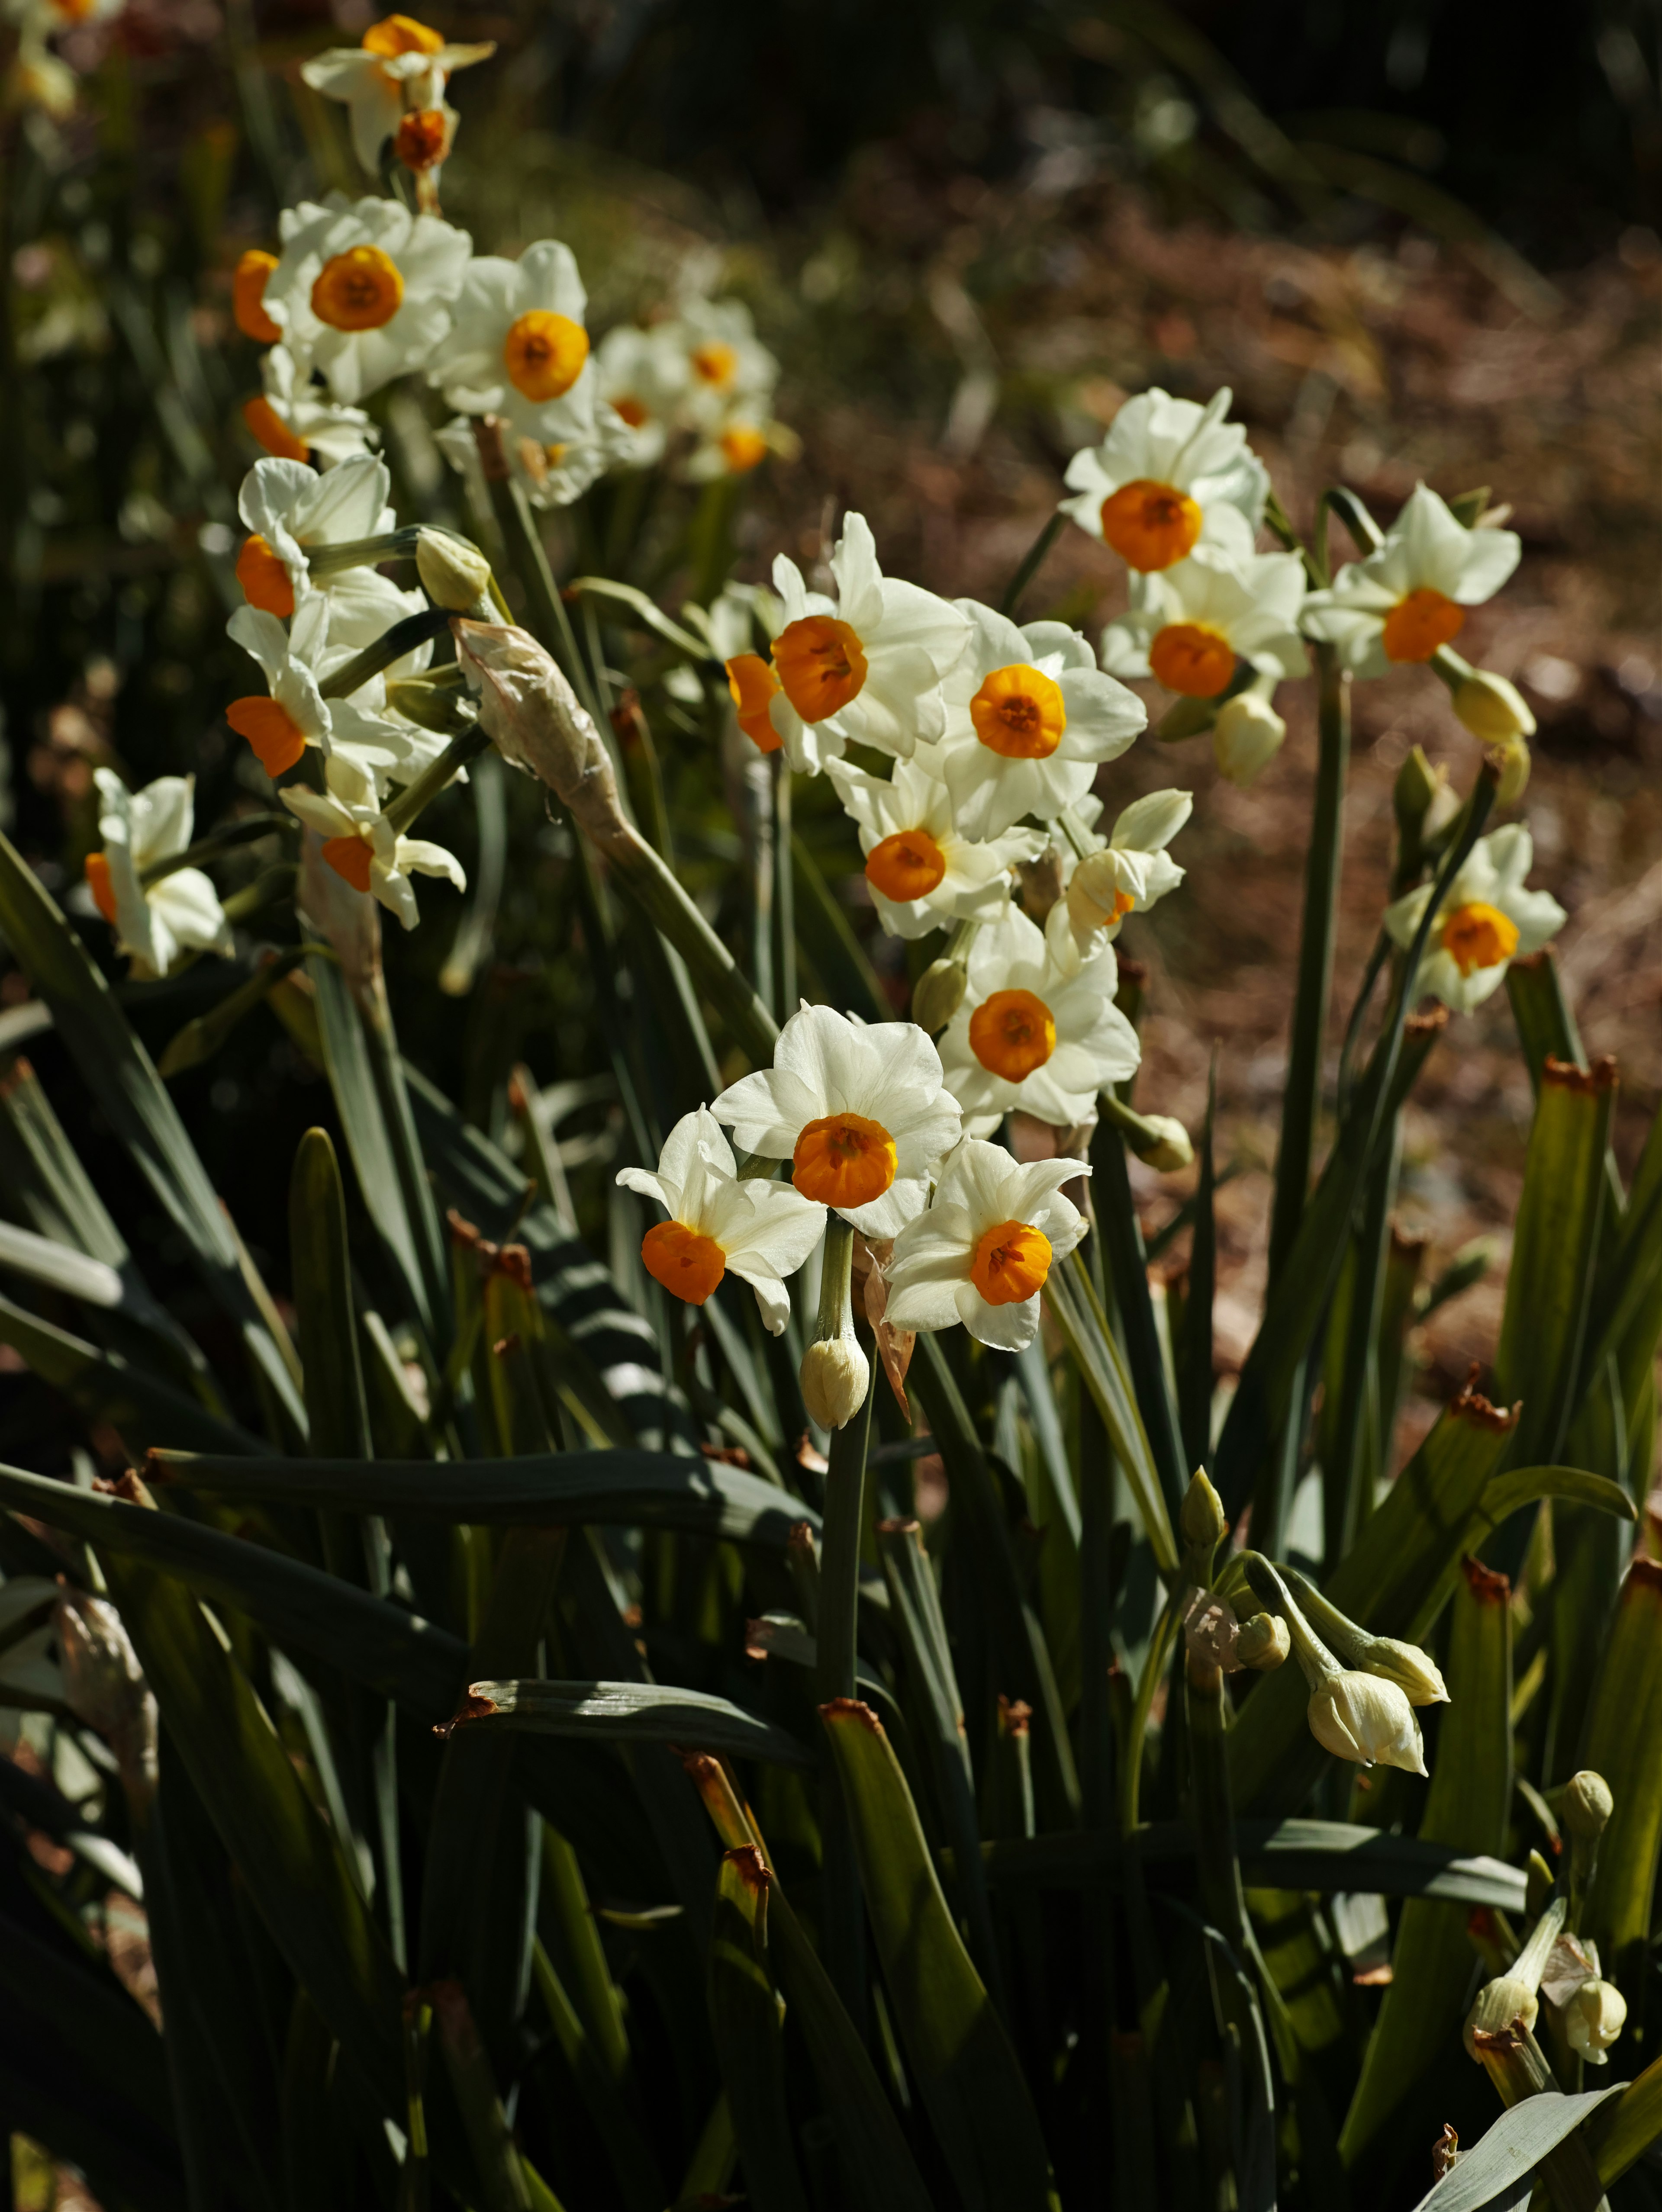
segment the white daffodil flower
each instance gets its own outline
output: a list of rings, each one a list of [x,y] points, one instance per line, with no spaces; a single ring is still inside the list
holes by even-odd
[[[587,296],[574,254],[563,243],[545,239],[527,247],[517,262],[493,256],[470,260],[453,304],[451,326],[427,367],[428,380],[441,391],[447,404],[467,415],[496,414],[505,417],[514,436],[533,438],[540,446],[593,434],[596,379],[585,321]]]
[[[966,1136],[947,1158],[931,1206],[900,1232],[884,1273],[888,1290],[884,1318],[898,1330],[935,1331],[961,1322],[973,1338],[994,1348],[1020,1352],[1034,1340],[1039,1322],[1040,1293],[1052,1265],[1072,1251],[1086,1235],[1087,1223],[1060,1187],[1092,1171],[1087,1164],[1069,1158],[1019,1164],[1005,1148]]]
[[[897,762],[892,781],[874,776],[842,760],[831,760],[826,768],[845,809],[855,823],[866,860],[865,873],[882,926],[889,934],[913,939],[960,919],[994,922],[1008,900],[1010,871],[1018,861],[1035,859],[1046,842],[1041,832],[1016,829],[990,842],[971,842],[956,828],[950,792],[919,760]]]
[[[331,647],[362,648],[380,637],[394,623],[427,605],[423,594],[402,591],[370,563],[332,571],[314,583],[308,555],[320,548],[386,535],[398,526],[390,499],[390,477],[383,461],[357,454],[322,475],[303,462],[268,459],[258,462],[245,478],[239,496],[239,514],[251,532],[239,556],[235,573],[249,605],[285,621],[293,616],[298,599],[314,588],[326,593],[330,606],[329,641]],[[431,661],[430,641],[397,665],[400,673],[412,672]]]
[[[1020,1110],[1054,1126],[1071,1127],[1094,1116],[1101,1087],[1131,1076],[1141,1061],[1135,1031],[1113,1002],[1118,970],[1113,949],[1105,942],[1069,975],[1048,957],[1044,933],[1014,905],[995,929],[983,930],[969,951],[965,997],[941,1038],[942,1067],[972,1133],[987,1135],[1006,1113]]]
[[[511,478],[521,485],[532,505],[545,510],[570,505],[611,469],[630,465],[636,458],[634,435],[607,405],[596,405],[592,427],[574,432],[571,437],[544,442],[533,436],[503,434],[501,443]],[[488,509],[489,494],[479,456],[474,417],[459,415],[434,434],[440,450],[468,485],[468,495],[476,509]]]
[[[1522,547],[1516,533],[1501,529],[1465,529],[1439,495],[1422,483],[1415,488],[1378,550],[1340,570],[1330,589],[1312,593],[1305,603],[1303,625],[1307,635],[1336,646],[1346,665],[1361,677],[1383,676],[1394,665],[1427,662],[1462,632],[1466,608],[1484,603],[1502,587],[1518,566]]]
[[[234,950],[232,933],[213,884],[204,872],[194,867],[177,868],[146,885],[143,872],[188,849],[193,836],[194,777],[164,777],[131,793],[114,771],[102,767],[95,771],[102,850],[88,857],[85,877],[94,903],[116,933],[117,949],[131,958],[133,975],[143,981],[165,976],[182,951],[206,949],[228,957]]]
[[[1284,744],[1288,726],[1272,705],[1276,678],[1273,675],[1260,675],[1245,689],[1226,698],[1218,709],[1213,726],[1212,746],[1215,763],[1225,779],[1240,788],[1248,788]]]
[[[648,1273],[675,1297],[691,1304],[703,1305],[729,1270],[752,1286],[765,1326],[776,1337],[783,1331],[791,1310],[787,1279],[801,1267],[825,1234],[826,1212],[786,1183],[757,1178],[737,1180],[735,1158],[724,1132],[709,1108],[702,1106],[677,1122],[665,1143],[656,1172],[629,1166],[618,1172],[617,1182],[659,1201],[669,1218],[647,1231],[640,1252]]]
[[[242,411],[245,425],[258,443],[276,458],[303,463],[311,456],[325,470],[379,443],[379,433],[362,410],[332,402],[312,380],[309,368],[302,370],[285,345],[273,344],[262,361],[263,393],[245,402]]]
[[[396,135],[405,114],[441,109],[449,74],[489,58],[496,51],[494,44],[451,45],[439,33],[407,16],[393,15],[373,24],[364,33],[359,48],[331,48],[301,64],[301,78],[311,88],[348,106],[353,148],[362,165],[372,176],[379,173],[381,148],[387,138]]]
[[[326,772],[331,787],[321,793],[290,784],[277,793],[283,805],[322,839],[322,858],[352,889],[369,894],[397,916],[405,929],[414,928],[420,918],[411,875],[419,873],[446,878],[459,891],[466,890],[466,872],[454,854],[435,843],[399,835],[373,799],[348,796],[336,786],[336,763],[332,759]]]
[[[1124,752],[1147,724],[1146,710],[1135,695],[1099,669],[1087,641],[1065,624],[1045,621],[1022,626],[971,599],[954,603],[970,625],[968,646],[943,684],[944,728],[926,763],[948,786],[962,835],[981,840],[998,837],[1026,815],[1048,822],[1087,793],[1099,766]]]
[[[1556,933],[1568,916],[1550,893],[1524,889],[1533,860],[1532,841],[1526,827],[1513,823],[1479,840],[1452,883],[1434,921],[1416,988],[1440,1000],[1454,1012],[1470,1012],[1497,988],[1512,958],[1537,951]],[[1405,947],[1411,942],[1434,888],[1425,884],[1387,908],[1383,924],[1394,943]]]
[[[1627,2002],[1617,1988],[1601,1978],[1591,1978],[1582,1983],[1563,2006],[1563,2025],[1570,2048],[1594,2066],[1608,2064],[1608,2050],[1620,2036],[1627,2017]]]
[[[661,459],[691,374],[674,329],[663,324],[648,330],[622,324],[608,331],[595,352],[597,402],[611,407],[633,435],[633,448],[624,458],[636,465],[647,465]]]
[[[1292,553],[1249,554],[1239,559],[1204,547],[1183,562],[1147,580],[1129,614],[1106,629],[1102,643],[1104,665],[1123,677],[1154,677],[1172,691],[1194,698],[1216,698],[1232,681],[1239,657],[1264,672],[1291,679],[1307,672],[1307,656],[1298,633],[1299,611],[1305,602],[1306,575],[1300,558]]]
[[[1130,912],[1146,911],[1183,881],[1185,872],[1165,849],[1187,822],[1193,809],[1193,794],[1176,789],[1148,793],[1121,811],[1109,839],[1081,832],[1064,818],[1064,853],[1068,843],[1089,845],[1068,866],[1064,860],[1065,897],[1052,909],[1046,926],[1047,945],[1057,966],[1070,974],[1099,932],[1111,941]]]
[[[770,717],[797,773],[817,773],[852,739],[904,759],[921,743],[939,738],[946,726],[941,681],[963,653],[969,628],[963,613],[921,587],[882,575],[869,526],[862,515],[850,513],[830,560],[838,598],[809,592],[796,564],[782,554],[774,563],[773,583],[783,603],[784,624],[773,641],[773,672],[780,687],[770,702]]]
[[[399,201],[368,197],[349,204],[338,195],[324,205],[303,204],[265,287],[263,304],[299,366],[321,373],[333,400],[351,406],[405,371],[423,368],[450,326],[451,310],[472,251],[469,234],[429,215],[413,215]]]
[[[667,327],[683,359],[682,413],[688,424],[697,428],[740,413],[765,417],[780,374],[778,361],[756,337],[750,309],[736,300],[689,301],[678,320]]]
[[[942,1086],[941,1059],[929,1038],[912,1023],[869,1024],[805,1001],[782,1030],[771,1067],[746,1076],[719,1096],[711,1109],[747,1152],[793,1161],[792,1183],[802,1195],[835,1211],[868,1237],[891,1237],[925,1206],[929,1181],[941,1157],[961,1133],[959,1103]]]
[[[240,697],[226,708],[227,722],[247,740],[269,775],[275,778],[295,765],[308,745],[317,747],[365,803],[372,803],[377,787],[411,756],[406,726],[396,726],[383,718],[384,680],[379,677],[349,700],[325,700],[320,681],[350,656],[350,651],[332,650],[329,635],[330,602],[323,592],[309,592],[300,601],[289,629],[268,612],[247,605],[233,612],[226,633],[259,662],[267,679],[269,695]]]
[[[788,460],[801,454],[801,440],[788,426],[772,418],[765,407],[741,404],[730,413],[714,416],[702,427],[698,439],[679,471],[684,481],[709,482],[750,473],[772,452]]]
[[[1127,401],[1117,414],[1101,445],[1074,454],[1064,479],[1075,495],[1060,502],[1061,510],[1117,552],[1135,571],[1154,572],[1168,569],[1203,544],[1242,558],[1251,555],[1269,488],[1267,471],[1246,447],[1245,428],[1226,420],[1233,394],[1225,387],[1204,406],[1154,388]]]

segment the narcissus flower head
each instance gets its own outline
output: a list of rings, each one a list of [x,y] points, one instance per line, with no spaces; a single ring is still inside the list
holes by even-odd
[[[1128,401],[1117,414],[1101,445],[1075,453],[1065,477],[1074,496],[1060,502],[1062,510],[1120,555],[1134,570],[1154,574],[1171,568],[1202,544],[1242,557],[1251,555],[1268,494],[1268,472],[1246,447],[1245,428],[1226,420],[1233,395],[1224,388],[1203,406],[1153,388]]]
[[[256,463],[240,488],[239,513],[250,534],[240,551],[235,571],[249,605],[285,621],[293,617],[298,601],[315,588],[327,593],[330,607],[329,642],[335,647],[361,647],[380,637],[396,621],[423,606],[421,596],[402,591],[373,565],[373,558],[350,568],[330,569],[314,582],[308,556],[320,549],[383,536],[397,528],[387,469],[380,459],[358,453],[323,475],[302,462],[267,459]],[[431,655],[430,646],[415,658],[424,666]]]
[[[873,900],[886,933],[909,939],[921,937],[955,920],[996,921],[1009,898],[1010,871],[1018,861],[1036,858],[1045,841],[1038,832],[1014,829],[985,843],[969,841],[957,827],[950,793],[921,759],[897,762],[891,781],[871,775],[843,760],[829,762],[827,771],[858,830]]]
[[[766,416],[779,376],[779,362],[757,337],[749,308],[737,300],[690,299],[678,319],[666,327],[665,339],[677,347],[682,362],[682,413],[691,427],[702,428],[740,413]]]
[[[263,392],[244,404],[241,412],[248,433],[273,457],[300,463],[312,458],[326,470],[350,456],[361,454],[379,441],[379,434],[363,410],[332,402],[284,345],[272,345],[262,361]]]
[[[1279,678],[1305,674],[1308,661],[1296,628],[1305,594],[1305,572],[1297,556],[1282,553],[1230,555],[1204,547],[1187,560],[1144,582],[1127,615],[1109,628],[1103,639],[1103,663],[1121,676],[1152,676],[1178,696],[1201,700],[1221,697],[1235,676],[1238,659]]]
[[[411,877],[416,873],[442,877],[460,890],[466,890],[466,875],[457,858],[435,843],[399,835],[373,799],[344,796],[334,787],[320,793],[290,784],[277,794],[284,805],[322,839],[322,859],[351,889],[369,894],[397,916],[406,930],[415,927],[420,917]]]
[[[849,514],[830,562],[838,593],[835,600],[808,591],[797,566],[782,554],[775,562],[772,580],[782,603],[783,624],[772,641],[772,664],[781,688],[769,708],[794,770],[815,774],[851,739],[905,759],[946,727],[941,678],[959,660],[969,629],[963,613],[930,592],[881,574],[870,528],[862,515]]]
[[[1318,1742],[1337,1756],[1365,1765],[1380,1764],[1425,1776],[1422,1735],[1412,1706],[1401,1686],[1373,1674],[1336,1668],[1312,1693],[1308,1706],[1309,1724]]]
[[[1046,937],[1053,957],[1064,968],[1072,968],[1099,934],[1111,941],[1131,913],[1147,910],[1183,881],[1185,872],[1165,849],[1189,819],[1194,804],[1191,793],[1168,790],[1148,793],[1121,811],[1108,841],[1078,826],[1076,815],[1069,817],[1070,834],[1062,841],[1066,892],[1047,921]],[[1087,842],[1091,849],[1070,858],[1068,847]]]
[[[596,378],[585,323],[587,297],[575,258],[564,244],[546,239],[527,247],[517,262],[490,255],[469,261],[453,305],[451,325],[428,367],[428,380],[441,389],[447,404],[468,415],[496,414],[504,416],[515,434],[546,443],[593,435]]]
[[[1616,1987],[1602,1978],[1590,1978],[1581,1984],[1562,2008],[1566,2037],[1572,2050],[1594,2065],[1608,2064],[1608,2051],[1621,2034],[1627,2015],[1627,2002]]]
[[[1464,627],[1465,609],[1488,600],[1507,581],[1518,564],[1522,547],[1516,533],[1499,529],[1467,529],[1435,493],[1422,483],[1416,487],[1378,550],[1340,570],[1330,590],[1311,593],[1304,608],[1303,626],[1307,635],[1336,645],[1346,665],[1364,678],[1384,675],[1393,665],[1429,662],[1440,648],[1451,644]]]
[[[984,1135],[1005,1113],[1020,1110],[1056,1127],[1071,1127],[1095,1116],[1097,1095],[1105,1084],[1126,1079],[1140,1063],[1135,1030],[1113,1002],[1117,971],[1113,948],[1105,943],[1068,974],[1048,956],[1044,933],[1014,905],[995,928],[983,929],[970,951],[965,998],[941,1038],[942,1063],[971,1128]]]
[[[1568,917],[1552,895],[1523,887],[1533,860],[1531,834],[1520,824],[1510,824],[1478,841],[1444,896],[1433,926],[1417,987],[1458,1012],[1470,1012],[1497,988],[1512,958],[1537,951],[1555,935]],[[1386,908],[1383,924],[1395,943],[1405,946],[1411,942],[1434,890],[1429,884],[1421,886]]]
[[[486,59],[495,52],[494,44],[451,45],[438,32],[409,16],[393,14],[366,29],[360,47],[328,49],[302,64],[301,77],[314,91],[348,106],[354,149],[363,168],[373,176],[379,173],[381,147],[389,137],[395,137],[406,113],[441,108],[449,75]]]
[[[746,1152],[792,1161],[791,1182],[803,1196],[837,1212],[862,1232],[879,1238],[895,1236],[927,1203],[928,1182],[941,1157],[961,1133],[958,1101],[943,1089],[941,1059],[927,1034],[910,1022],[868,1024],[806,1001],[782,1030],[772,1067],[746,1076],[719,1096],[711,1109]]]
[[[825,1212],[785,1182],[737,1178],[734,1155],[722,1127],[708,1108],[701,1107],[678,1122],[665,1143],[655,1173],[631,1166],[618,1172],[618,1183],[659,1201],[668,1218],[648,1230],[642,1245],[642,1261],[651,1275],[677,1298],[700,1306],[712,1295],[728,1270],[752,1285],[766,1327],[776,1336],[784,1329],[791,1308],[785,1281],[801,1267],[825,1232]]]
[[[166,975],[182,951],[210,950],[228,957],[234,948],[231,932],[211,879],[197,867],[176,869],[146,885],[143,872],[188,849],[193,836],[194,778],[163,777],[133,793],[113,770],[102,767],[95,772],[102,849],[88,857],[85,876],[95,904],[116,933],[117,949],[131,958],[133,975],[142,980]]]
[[[472,250],[469,234],[429,215],[415,215],[396,200],[367,197],[350,204],[338,196],[323,205],[305,204],[294,211],[277,267],[267,279],[263,304],[299,364],[320,373],[334,401],[352,406],[400,374],[425,367],[451,325],[451,313]]]
[[[227,623],[227,634],[259,662],[267,681],[268,693],[234,699],[226,709],[227,721],[248,743],[269,775],[277,778],[295,765],[308,745],[318,749],[332,766],[338,787],[368,804],[388,776],[435,750],[431,735],[385,715],[385,681],[378,677],[348,700],[325,700],[320,679],[350,656],[351,648],[333,647],[330,636],[330,600],[322,592],[309,592],[300,600],[289,629],[271,612],[247,605],[235,611]]]
[[[1281,749],[1287,737],[1287,724],[1271,703],[1276,678],[1273,675],[1258,678],[1251,686],[1221,702],[1214,724],[1212,743],[1215,762],[1221,775],[1239,788],[1249,787]]]
[[[1087,642],[1066,624],[1045,622],[1020,626],[981,604],[965,599],[955,604],[969,626],[967,647],[945,682],[943,728],[928,763],[947,785],[963,834],[977,839],[996,838],[1028,814],[1047,822],[1087,795],[1099,764],[1120,757],[1146,726],[1146,711],[1135,696],[1099,670]]]
[[[595,353],[597,401],[612,410],[632,437],[625,459],[636,465],[648,465],[661,458],[686,389],[689,370],[676,333],[662,324],[648,330],[629,324],[615,325],[602,340]]]
[[[1070,1158],[1021,1164],[1000,1146],[966,1137],[947,1158],[933,1201],[898,1237],[885,1273],[888,1287],[885,1319],[900,1330],[934,1331],[960,1322],[979,1342],[1016,1352],[1032,1342],[1038,1330],[1041,1293],[1050,1273],[1085,1237],[1087,1224],[1061,1187],[1091,1172],[1087,1165]]]

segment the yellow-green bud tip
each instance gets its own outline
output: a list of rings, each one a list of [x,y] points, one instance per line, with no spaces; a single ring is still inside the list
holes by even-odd
[[[1217,1545],[1227,1533],[1228,1523],[1218,1494],[1203,1469],[1196,1470],[1184,1498],[1180,1516],[1181,1532],[1186,1543],[1195,1548]]]
[[[480,601],[487,598],[491,571],[489,562],[475,546],[443,531],[423,529],[417,536],[416,558],[421,584],[436,606],[455,613],[471,614],[479,608]]]
[[[1560,1799],[1559,1815],[1562,1826],[1574,1837],[1587,1841],[1598,1840],[1615,1810],[1613,1795],[1604,1778],[1594,1771],[1584,1770],[1575,1773],[1566,1785]]]
[[[1480,668],[1465,678],[1452,692],[1453,710],[1464,726],[1486,745],[1504,744],[1515,738],[1534,734],[1537,726],[1535,718],[1519,690],[1507,679]]]
[[[912,1018],[916,1024],[932,1036],[949,1024],[962,1002],[966,987],[966,972],[963,963],[943,957],[934,961],[919,979],[913,992]]]
[[[1286,1621],[1266,1612],[1254,1615],[1241,1625],[1235,1647],[1235,1656],[1240,1666],[1252,1671],[1269,1672],[1282,1664],[1290,1653],[1290,1633]]]

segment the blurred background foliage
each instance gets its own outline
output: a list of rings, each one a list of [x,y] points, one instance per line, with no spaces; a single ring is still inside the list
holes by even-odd
[[[446,8],[447,35],[500,41],[497,62],[457,82],[465,127],[445,177],[445,210],[490,251],[561,235],[577,251],[598,326],[652,311],[701,276],[746,298],[785,368],[780,408],[805,439],[799,462],[770,461],[731,503],[669,487],[641,537],[634,579],[673,603],[735,532],[740,575],[760,580],[778,549],[813,559],[842,504],[872,514],[887,562],[937,589],[993,597],[1052,501],[1062,464],[1145,381],[1202,394],[1228,380],[1296,515],[1313,484],[1340,472],[1387,509],[1422,472],[1459,490],[1468,452],[1491,474],[1530,547],[1521,611],[1491,623],[1488,659],[1523,676],[1543,726],[1544,863],[1622,888],[1662,854],[1650,754],[1662,697],[1647,633],[1661,562],[1653,361],[1662,286],[1662,125],[1655,6],[1538,4],[1499,16],[1487,0],[1079,5],[571,0],[569,4]],[[260,779],[221,717],[241,677],[222,625],[234,604],[235,489],[254,452],[238,413],[259,373],[228,313],[229,272],[244,246],[272,245],[277,209],[329,188],[361,189],[339,117],[301,85],[299,63],[370,20],[370,8],[136,0],[113,22],[81,24],[57,43],[80,80],[76,111],[55,118],[9,94],[0,224],[0,537],[9,619],[0,628],[7,824],[50,887],[67,896],[93,839],[92,769],[113,759],[136,781],[194,769],[204,821]],[[458,951],[462,909],[432,900],[427,928],[389,947],[405,1050],[487,1122],[519,1058],[545,1083],[589,1067],[594,1010],[575,941],[563,839],[526,787],[511,790],[501,903]],[[1296,727],[1283,764],[1260,793],[1223,792],[1186,853],[1194,896],[1129,949],[1162,963],[1190,1042],[1149,1024],[1149,1095],[1197,1120],[1208,1036],[1225,1039],[1222,1124],[1252,1158],[1257,1101],[1275,1085],[1283,994],[1258,987],[1288,948],[1307,734]],[[175,1089],[261,1262],[284,1245],[283,1163],[321,1108],[320,1079],[265,1012]],[[680,860],[694,884],[735,852],[739,793],[692,716],[659,732]],[[400,509],[463,514],[419,404],[402,396],[379,408]],[[1090,623],[1113,608],[1108,568],[1081,539],[1052,558],[1032,610]],[[1224,1360],[1233,1276],[1251,1277],[1264,1179],[1245,1176],[1220,1231]],[[204,963],[135,1012],[154,1050],[224,986]],[[871,939],[847,826],[805,795],[806,831]],[[1416,1182],[1411,1140],[1408,1193],[1442,1200],[1450,1247],[1487,1221],[1482,1173]],[[1467,1114],[1474,1152],[1519,1164],[1528,1109],[1514,1073],[1495,1113]],[[1434,738],[1380,686],[1385,726],[1359,726],[1383,798],[1407,744]],[[562,527],[568,561],[604,563],[617,489],[606,487]],[[433,827],[479,873],[475,804],[451,793]],[[40,1387],[8,1376],[9,1410],[46,1446],[56,1417]],[[1636,1109],[1662,1075],[1653,1045],[1623,1064]],[[99,1181],[113,1154],[94,1117],[71,1132]],[[135,1194],[131,1235],[167,1257],[169,1232]],[[1131,775],[1164,782],[1192,761],[1139,756]],[[14,970],[0,974],[0,1014],[25,994]],[[1575,769],[1553,814],[1554,752]],[[33,1046],[50,1083],[57,1047]]]

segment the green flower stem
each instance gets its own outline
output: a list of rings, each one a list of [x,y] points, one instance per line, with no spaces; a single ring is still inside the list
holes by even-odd
[[[273,834],[298,836],[299,824],[292,814],[265,812],[242,817],[178,851],[145,866],[137,872],[141,888],[147,890],[172,874],[186,868],[197,867],[237,847]]]
[[[1197,1873],[1202,1901],[1209,1919],[1222,1931],[1239,1953],[1244,1952],[1247,1931],[1246,1911],[1235,1839],[1225,1742],[1227,1721],[1222,1674],[1217,1668],[1190,1653],[1185,1662],[1184,1677],[1192,1786],[1189,1812],[1195,1835]]]
[[[1119,1809],[1121,1834],[1129,1838],[1140,1824],[1140,1796],[1143,1747],[1156,1686],[1164,1677],[1174,1640],[1179,1631],[1186,1592],[1179,1589],[1167,1596],[1149,1644],[1126,1739],[1119,1777]]]
[[[385,819],[400,834],[409,830],[426,806],[454,781],[460,771],[485,751],[490,741],[477,722],[453,739],[444,750],[412,783],[402,789],[384,811]]]
[[[413,524],[390,532],[352,541],[343,541],[306,548],[307,569],[314,579],[326,578],[359,566],[375,565],[390,559],[413,558],[423,526]]]
[[[831,1436],[824,1505],[818,1620],[817,1698],[820,1704],[856,1697],[856,1652],[860,1555],[864,1513],[864,1492],[873,1396],[870,1380],[862,1409]],[[837,1337],[845,1330],[849,1319],[853,1229],[835,1214],[827,1224],[816,1340]]]
[[[399,621],[380,637],[320,682],[320,690],[324,699],[343,700],[423,644],[447,632],[452,617],[447,611],[430,606]]]
[[[796,1011],[798,994],[794,911],[795,886],[792,857],[793,817],[793,784],[790,763],[782,748],[770,760],[774,813],[774,861],[776,880],[773,914],[777,932],[777,952],[775,968],[776,1014],[782,1024]]]
[[[1299,968],[1270,1233],[1269,1273],[1272,1286],[1292,1248],[1306,1201],[1320,1101],[1324,1039],[1331,982],[1338,883],[1342,847],[1342,810],[1349,746],[1348,679],[1334,647],[1318,643],[1313,649],[1318,671],[1319,752],[1314,810],[1307,864]]]
[[[1014,572],[1000,602],[999,611],[1012,619],[1022,597],[1056,543],[1068,519],[1059,508],[1047,520]]]
[[[1331,487],[1325,495],[1328,506],[1342,521],[1358,548],[1365,556],[1378,550],[1384,542],[1384,534],[1360,498],[1346,487]]]
[[[560,662],[603,737],[609,734],[609,722],[597,693],[593,675],[580,649],[564,603],[521,488],[486,463],[485,475],[494,514],[512,566],[527,596],[532,630]]]

